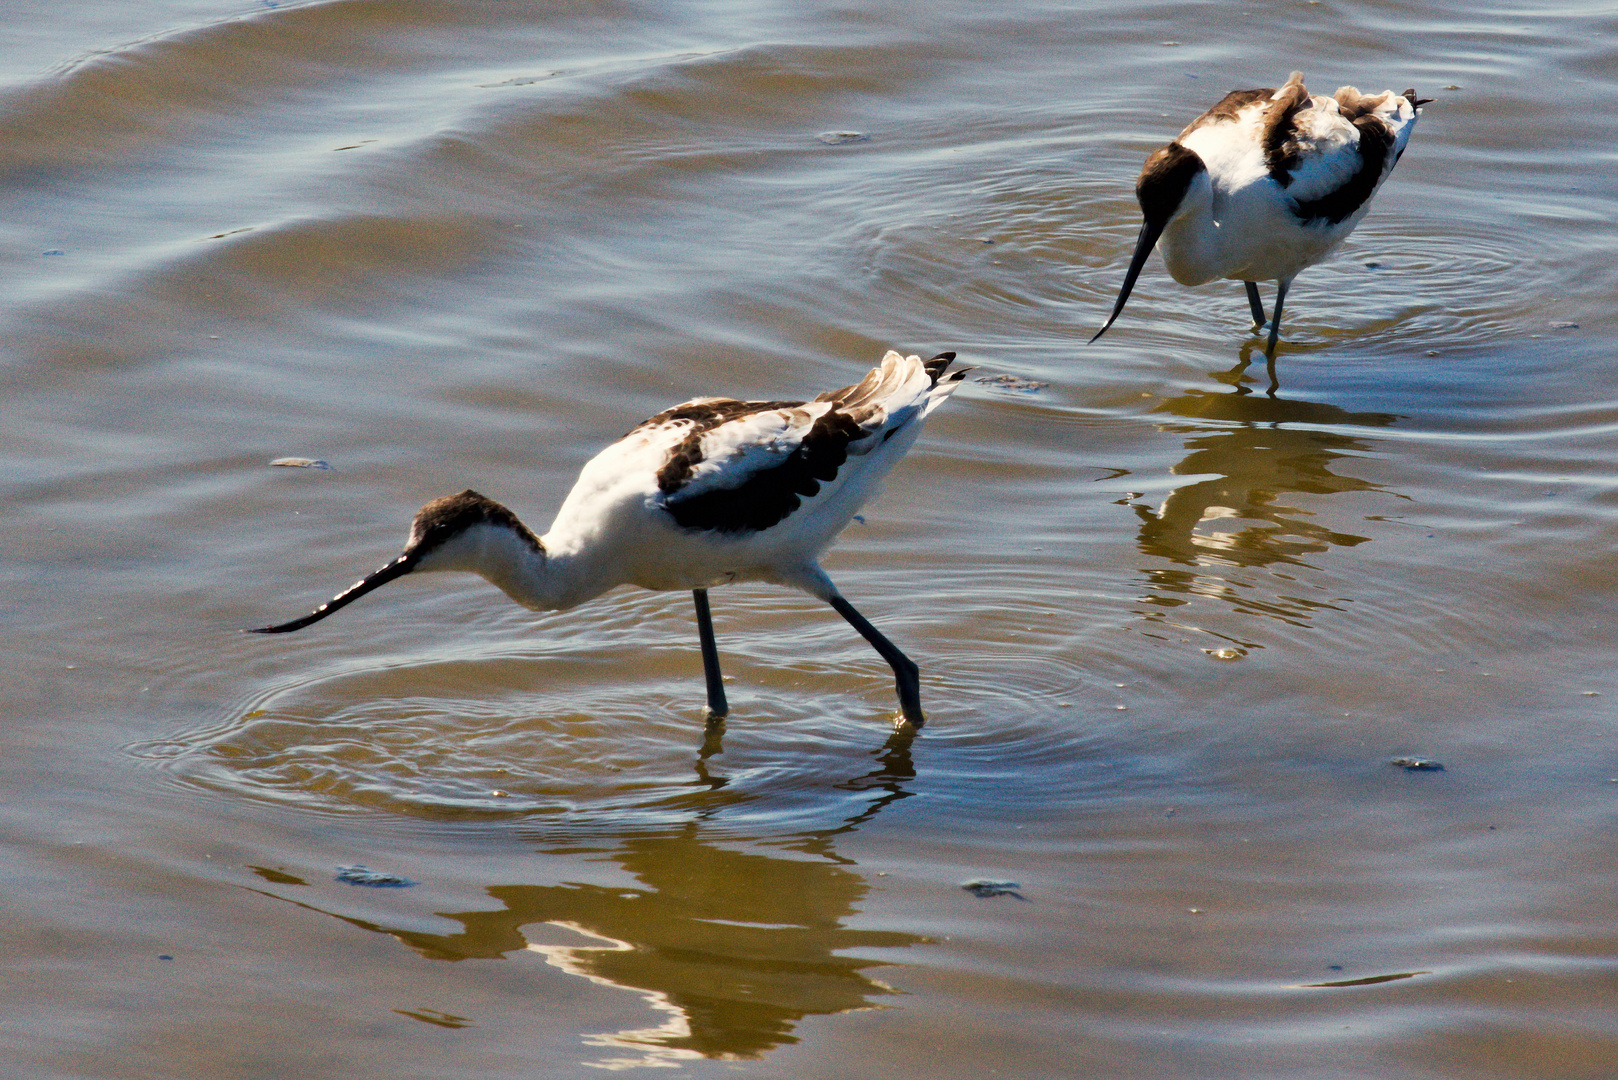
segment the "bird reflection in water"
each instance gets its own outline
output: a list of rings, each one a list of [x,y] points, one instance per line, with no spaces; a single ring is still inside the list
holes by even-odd
[[[554,969],[639,996],[652,1011],[652,1022],[632,1029],[582,1034],[583,1043],[605,1053],[585,1064],[612,1070],[674,1064],[686,1059],[752,1059],[797,1040],[793,1029],[805,1017],[869,1008],[874,998],[895,992],[869,973],[890,963],[849,952],[908,947],[925,940],[916,934],[848,928],[870,888],[864,876],[834,850],[833,840],[908,794],[904,785],[913,778],[909,732],[900,732],[875,753],[876,768],[834,787],[863,795],[858,812],[828,829],[771,839],[767,844],[709,832],[698,819],[659,833],[625,836],[606,857],[639,883],[632,887],[577,883],[490,885],[485,892],[499,905],[493,910],[439,913],[460,928],[442,934],[382,925],[332,912],[324,912],[358,927],[392,936],[428,958],[449,961],[540,955]],[[316,911],[313,905],[276,897]]]
[[[1252,342],[1243,345],[1239,352],[1239,363],[1229,371],[1213,376],[1219,381],[1232,386],[1237,395],[1244,396],[1252,394],[1252,388],[1248,385],[1251,380],[1246,373],[1251,364],[1255,347]],[[1280,387],[1274,354],[1266,355],[1266,372],[1269,382],[1266,392],[1268,397],[1275,398]]]
[[[814,835],[826,837],[853,830],[892,802],[908,797],[904,784],[916,776],[910,750],[916,734],[915,728],[902,726],[894,731],[879,750],[872,752],[879,764],[873,771],[836,786],[844,790],[862,792],[877,790],[883,792],[840,826]],[[729,778],[711,771],[709,760],[724,753],[725,717],[711,717],[708,721],[694,767],[697,778],[691,783],[705,792],[719,791],[730,783]],[[664,805],[671,806],[685,805],[695,812],[699,820],[714,816],[723,811],[724,803],[701,804],[677,797]]]
[[[1229,603],[1238,613],[1268,616],[1295,625],[1307,625],[1317,611],[1335,607],[1334,600],[1298,596],[1299,586],[1278,595],[1233,571],[1274,565],[1307,566],[1305,558],[1334,546],[1353,547],[1371,538],[1336,530],[1313,520],[1313,512],[1285,497],[1291,493],[1319,496],[1386,490],[1381,484],[1332,471],[1337,460],[1373,452],[1374,441],[1342,429],[1387,427],[1401,419],[1392,413],[1351,412],[1336,405],[1198,390],[1166,402],[1155,411],[1186,419],[1163,423],[1162,430],[1184,436],[1187,455],[1171,472],[1196,479],[1176,488],[1156,506],[1125,498],[1140,520],[1138,546],[1144,554],[1175,565],[1145,568],[1151,591],[1144,601],[1155,609],[1141,613],[1154,622],[1168,623],[1170,609],[1186,606],[1197,596],[1215,597]],[[1245,650],[1256,643],[1234,641]],[[1277,574],[1285,582],[1294,583],[1290,575]]]

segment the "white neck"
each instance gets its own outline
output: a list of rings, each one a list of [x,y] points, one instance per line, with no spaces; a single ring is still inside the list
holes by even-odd
[[[586,561],[573,554],[548,552],[541,541],[538,547],[512,529],[489,523],[479,523],[457,534],[423,556],[414,569],[418,571],[465,571],[480,575],[520,605],[535,610],[567,610],[606,591],[618,582],[590,574]]]
[[[1199,170],[1189,186],[1163,233],[1158,246],[1166,267],[1176,282],[1189,286],[1203,284],[1220,276],[1222,260],[1221,251],[1221,225],[1216,219],[1213,186],[1207,170]]]

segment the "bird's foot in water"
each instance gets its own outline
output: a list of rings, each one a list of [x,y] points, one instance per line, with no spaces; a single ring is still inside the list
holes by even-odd
[[[723,739],[726,729],[725,716],[715,716],[710,712],[706,719],[703,743],[699,751],[699,759],[704,760],[710,757],[723,753]]]
[[[901,709],[892,716],[892,726],[895,731],[918,731],[925,725],[925,716],[918,710],[911,712]]]

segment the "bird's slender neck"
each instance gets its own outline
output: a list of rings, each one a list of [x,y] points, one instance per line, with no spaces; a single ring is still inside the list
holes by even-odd
[[[1222,245],[1225,235],[1223,224],[1218,218],[1212,182],[1207,170],[1195,173],[1164,229],[1159,247],[1171,276],[1182,285],[1199,285],[1218,277],[1222,259]]]
[[[1199,153],[1178,140],[1150,155],[1136,183],[1136,194],[1145,219],[1143,238],[1154,237],[1172,276],[1183,285],[1199,284],[1217,275],[1206,269],[1216,263],[1219,241],[1218,226],[1214,218],[1213,187],[1207,165]]]
[[[419,571],[464,571],[478,574],[500,589],[516,603],[534,610],[566,610],[600,594],[615,584],[594,573],[578,552],[548,550],[545,543],[513,519],[512,524],[478,522],[423,555],[415,569]]]

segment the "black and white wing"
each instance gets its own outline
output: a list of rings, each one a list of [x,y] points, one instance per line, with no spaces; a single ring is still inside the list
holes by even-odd
[[[862,465],[849,459],[868,455],[906,426],[920,421],[957,385],[961,372],[939,384],[953,353],[925,361],[891,352],[859,383],[805,402],[745,402],[722,399],[697,399],[652,418],[625,439],[644,432],[666,447],[666,458],[657,466],[655,501],[682,528],[733,534],[754,533],[769,529],[846,482]]]
[[[1416,120],[1418,101],[1389,91],[1367,96],[1354,87],[1341,87],[1333,97],[1311,96],[1304,87],[1301,74],[1295,72],[1266,111],[1263,141],[1268,172],[1294,202],[1296,217],[1305,224],[1337,225],[1365,208],[1402,153]]]

